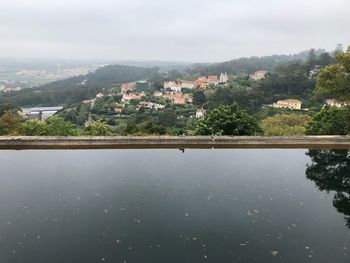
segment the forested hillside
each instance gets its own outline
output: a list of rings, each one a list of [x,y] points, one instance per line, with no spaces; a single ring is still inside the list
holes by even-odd
[[[236,59],[221,63],[209,64],[197,64],[187,70],[188,74],[213,75],[217,75],[223,72],[227,72],[228,74],[251,73],[260,70],[266,70],[270,71],[280,65],[293,61],[299,60],[303,62],[308,61],[310,51],[304,51],[297,54],[291,55],[277,55],[258,57],[242,58]],[[316,49],[318,50],[313,50],[315,56],[320,56],[321,54],[325,54],[325,51],[321,49]]]
[[[75,77],[59,81],[53,82],[37,88],[23,90],[18,92],[4,93],[0,94],[0,103],[7,102],[12,102],[22,106],[36,106],[65,105],[74,103],[94,97],[99,92],[113,87],[119,83],[135,81],[145,79],[153,76],[159,71],[158,68],[146,68],[118,65],[111,65],[99,69],[95,72],[84,76]]]

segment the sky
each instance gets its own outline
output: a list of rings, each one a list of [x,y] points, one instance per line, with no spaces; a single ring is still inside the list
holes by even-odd
[[[324,48],[332,51],[339,42],[346,46],[350,45],[350,0],[344,0],[184,0],[0,0],[0,57],[26,57],[76,59],[141,60],[153,60],[199,62],[215,62],[250,56],[260,56],[276,54],[291,54],[312,48]]]

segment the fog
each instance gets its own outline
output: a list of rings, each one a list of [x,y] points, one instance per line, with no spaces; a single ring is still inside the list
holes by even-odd
[[[211,1],[203,0],[62,0],[58,1],[40,0],[0,0],[0,56],[13,57],[37,57],[87,59],[135,60],[206,61],[210,62],[227,60],[244,56],[258,56],[276,54],[289,54],[312,48],[334,49],[337,43],[350,44],[350,35],[348,31],[350,24],[350,0],[224,0]]]

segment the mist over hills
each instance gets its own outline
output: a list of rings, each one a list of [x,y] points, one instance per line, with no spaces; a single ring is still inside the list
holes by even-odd
[[[106,65],[86,75],[78,76],[56,81],[37,87],[14,92],[0,94],[0,102],[13,102],[23,106],[36,106],[65,105],[87,99],[91,98],[104,89],[108,89],[119,86],[121,82],[130,82],[152,78],[157,78],[161,80],[171,79],[182,74],[217,75],[224,71],[229,74],[250,73],[260,70],[267,70],[272,71],[279,65],[293,61],[299,60],[304,61],[308,59],[309,51],[304,51],[297,54],[291,55],[276,55],[260,57],[241,58],[221,63],[211,63],[193,64],[185,62],[143,61],[119,61],[119,65]],[[82,63],[105,63],[108,61],[98,61],[94,60],[88,61],[74,60],[70,61],[62,60],[56,61],[48,59],[31,60],[29,59],[7,59],[7,65],[17,65],[17,67],[38,68],[53,68],[64,65],[67,67],[72,66],[83,65]],[[326,52],[322,49],[318,49],[314,51],[316,55]],[[0,58],[0,68],[4,62]]]

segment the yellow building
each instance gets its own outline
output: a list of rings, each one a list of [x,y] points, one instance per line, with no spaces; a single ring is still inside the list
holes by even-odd
[[[300,110],[301,108],[302,102],[298,100],[294,99],[288,99],[284,100],[280,100],[273,104],[273,107],[276,108],[280,108],[296,110]]]

